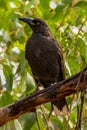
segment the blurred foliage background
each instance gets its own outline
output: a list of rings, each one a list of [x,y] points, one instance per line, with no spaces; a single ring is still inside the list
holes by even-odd
[[[32,32],[30,28],[25,24],[19,21],[18,18],[21,17],[38,17],[46,21],[50,28],[54,36],[62,46],[65,63],[65,68],[66,78],[81,71],[86,65],[87,63],[87,0],[31,0],[0,0],[0,107],[2,107],[13,102],[14,102],[19,99],[25,97],[25,95],[32,93],[36,88],[36,85],[32,76],[32,73],[30,68],[26,60],[25,59],[25,45]],[[80,104],[80,95],[77,101],[77,96],[71,97],[73,96],[71,96],[66,99],[70,108],[70,115],[69,117],[61,116],[57,117],[54,115],[52,115],[49,124],[49,129],[54,130],[74,130],[75,128],[76,123],[77,119],[77,104],[81,105]],[[38,127],[36,118],[35,113],[29,113],[22,115],[20,118],[10,122],[0,128],[0,130],[38,130]],[[39,123],[40,123],[40,128],[44,130],[46,130],[46,122],[48,115],[50,111],[50,103],[48,103],[43,106],[43,111],[41,107],[38,107],[37,111]],[[83,130],[87,130],[87,116],[86,109],[87,111],[86,102],[86,97],[83,112],[83,119],[82,126]]]

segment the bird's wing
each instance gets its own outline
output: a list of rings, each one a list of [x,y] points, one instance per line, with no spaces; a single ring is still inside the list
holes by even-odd
[[[63,52],[62,52],[62,49],[61,46],[59,44],[55,39],[52,38],[49,38],[47,39],[48,38],[44,39],[44,44],[46,44],[46,48],[47,48],[47,50],[49,50],[51,52],[51,57],[55,58],[51,60],[56,61],[56,62],[53,63],[57,63],[58,66],[59,66],[59,69],[60,69],[60,79],[58,79],[58,82],[59,80],[63,80],[65,78],[65,72],[64,72],[64,59],[63,59]],[[55,66],[57,70],[56,64]],[[50,53],[48,52],[49,55]],[[48,60],[50,60],[49,58]],[[56,60],[57,60],[57,61]]]
[[[55,44],[58,50],[57,54],[58,52],[58,61],[60,66],[61,72],[61,80],[65,79],[65,75],[64,66],[64,62],[62,49],[60,45],[59,45],[57,41],[55,41]]]

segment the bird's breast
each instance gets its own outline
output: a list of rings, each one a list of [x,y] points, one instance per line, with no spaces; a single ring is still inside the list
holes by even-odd
[[[35,79],[37,76],[37,79],[42,78],[40,79],[46,78],[47,74],[48,76],[47,72],[48,74],[47,69],[47,61],[45,57],[44,57],[42,53],[42,48],[41,50],[40,46],[32,44],[33,45],[28,44],[27,46],[26,44],[26,57],[29,63],[33,73],[35,75]]]
[[[38,35],[33,35],[28,41],[26,45],[26,50],[25,55],[26,53],[26,58],[28,61],[30,65],[32,71],[36,78],[37,76],[37,79],[44,80],[44,81],[47,80],[51,80],[56,77],[57,77],[57,76],[59,73],[59,67],[57,57],[56,49],[53,42],[52,45],[47,37],[46,39],[44,36]]]

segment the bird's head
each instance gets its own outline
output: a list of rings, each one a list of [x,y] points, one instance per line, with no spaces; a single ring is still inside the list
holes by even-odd
[[[18,19],[28,24],[34,33],[41,33],[43,35],[50,36],[51,34],[51,32],[47,24],[42,20],[38,18],[20,18]]]

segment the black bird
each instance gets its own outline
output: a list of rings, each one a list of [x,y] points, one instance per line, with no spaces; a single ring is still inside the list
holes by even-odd
[[[62,81],[64,78],[64,63],[63,59],[62,52],[61,48],[57,41],[53,38],[52,34],[47,24],[42,20],[38,18],[20,18],[18,19],[28,24],[29,25],[33,32],[31,36],[27,42],[25,50],[25,56],[28,61],[30,66],[35,80],[40,82],[43,86],[44,88],[48,87],[52,84],[56,82]],[[53,105],[53,109],[56,115],[59,115],[61,111],[65,114],[68,114],[68,109],[67,104],[65,98],[61,98],[63,99],[53,101],[52,104]]]

